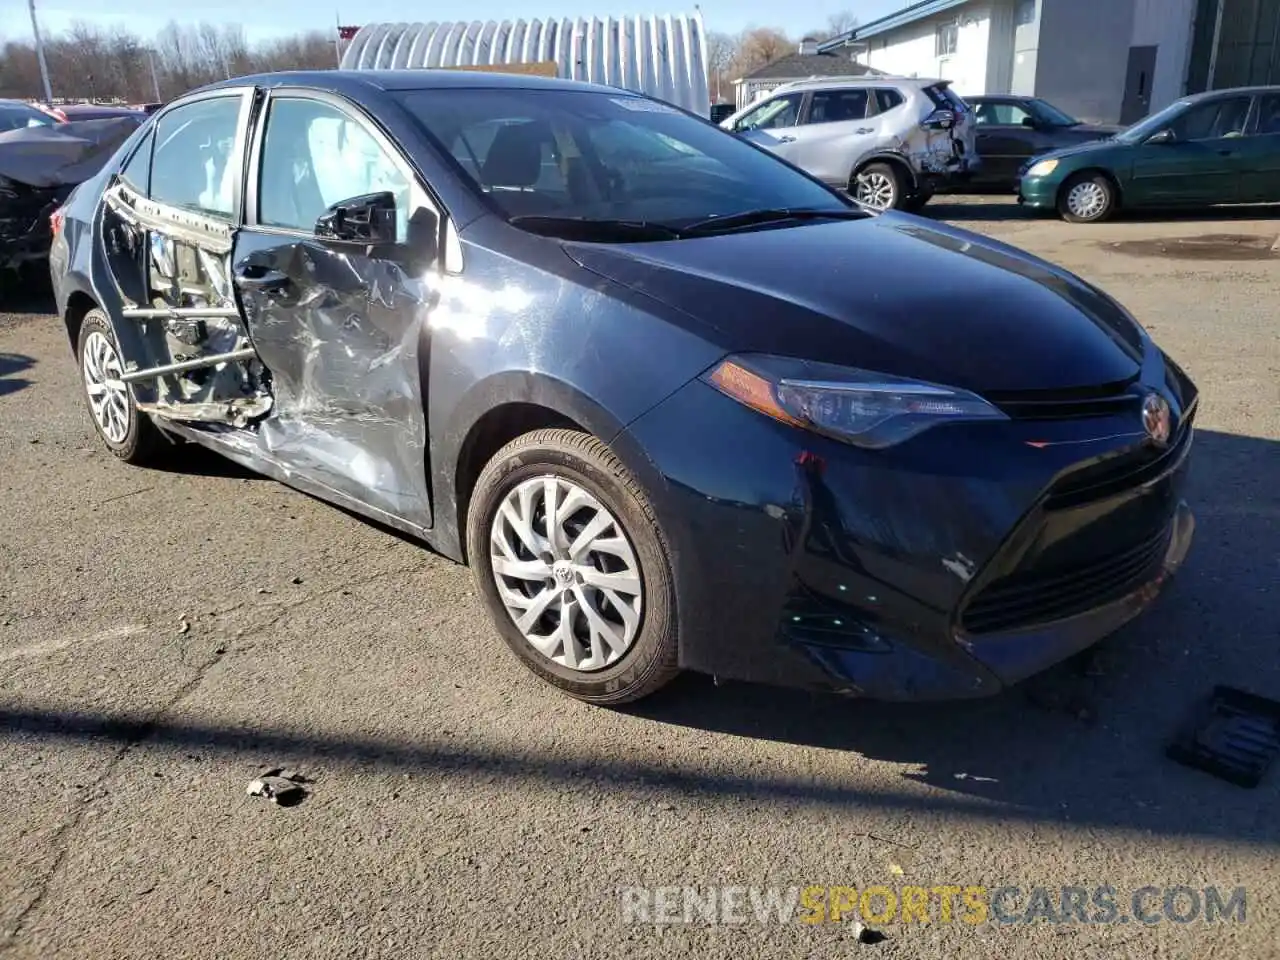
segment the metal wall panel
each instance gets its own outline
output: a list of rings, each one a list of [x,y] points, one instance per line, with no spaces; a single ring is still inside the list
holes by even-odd
[[[696,14],[581,19],[366,24],[351,41],[342,59],[342,69],[413,69],[554,62],[559,77],[612,86],[645,93],[704,116],[709,115],[710,103],[706,64],[706,41],[701,13]]]

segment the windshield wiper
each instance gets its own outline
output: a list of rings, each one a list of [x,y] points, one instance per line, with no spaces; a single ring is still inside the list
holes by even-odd
[[[534,215],[520,215],[508,219],[511,224],[542,235],[565,239],[603,242],[652,241],[679,239],[684,234],[676,229],[653,221]]]
[[[758,225],[794,220],[845,219],[865,219],[870,215],[855,208],[837,209],[783,208],[772,208],[746,211],[739,213],[706,218],[679,228],[682,236],[706,235]]]

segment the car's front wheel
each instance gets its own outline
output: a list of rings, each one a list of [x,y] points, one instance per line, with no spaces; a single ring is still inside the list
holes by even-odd
[[[548,428],[519,437],[500,450],[484,468],[472,494],[467,522],[468,557],[479,591],[501,635],[520,660],[535,674],[574,697],[609,706],[637,700],[659,689],[678,672],[674,590],[667,547],[654,511],[639,483],[605,445],[587,433]]]
[[[1099,172],[1083,172],[1069,179],[1063,186],[1059,194],[1058,205],[1059,212],[1064,220],[1074,223],[1090,223],[1103,221],[1111,216],[1116,206],[1116,190],[1110,179]]]
[[[150,419],[138,410],[131,388],[121,380],[123,365],[114,333],[106,316],[101,310],[94,308],[87,313],[81,322],[77,351],[87,405],[97,433],[111,453],[125,462],[139,465],[153,460],[167,444],[162,434]]]

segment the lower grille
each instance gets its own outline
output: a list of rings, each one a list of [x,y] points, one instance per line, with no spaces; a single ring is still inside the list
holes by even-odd
[[[961,618],[961,627],[971,635],[998,632],[1048,623],[1089,611],[1125,596],[1156,576],[1167,550],[1172,530],[1166,527],[1139,543],[1089,564],[1071,569],[1017,573],[997,580],[978,592],[966,607]]]

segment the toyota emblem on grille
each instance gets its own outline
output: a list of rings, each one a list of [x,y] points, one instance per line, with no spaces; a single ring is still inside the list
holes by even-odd
[[[1163,396],[1153,392],[1148,394],[1145,398],[1142,405],[1142,421],[1144,429],[1148,437],[1153,443],[1162,446],[1168,443],[1172,430],[1172,414],[1169,404]]]

